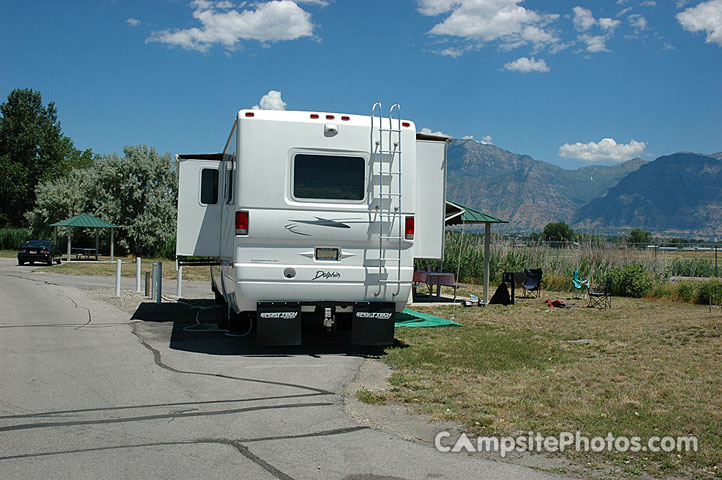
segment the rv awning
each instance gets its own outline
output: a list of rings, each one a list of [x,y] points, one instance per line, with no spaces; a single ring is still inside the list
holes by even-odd
[[[457,203],[446,200],[446,204],[445,225],[473,224],[486,223],[509,223],[509,222],[482,212],[480,210]]]

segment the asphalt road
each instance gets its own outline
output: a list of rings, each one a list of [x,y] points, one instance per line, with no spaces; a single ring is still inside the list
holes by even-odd
[[[33,267],[18,267],[13,259],[0,259],[0,478],[7,479],[125,479],[129,478],[278,479],[548,479],[561,477],[515,465],[457,454],[443,454],[428,446],[411,442],[357,424],[343,413],[343,388],[356,374],[366,352],[348,348],[343,337],[329,343],[324,337],[310,338],[305,346],[292,349],[262,349],[246,338],[232,338],[216,332],[190,332],[197,311],[173,302],[159,306],[145,302],[131,314],[107,297],[113,279],[32,273]],[[183,292],[208,296],[207,285],[187,285]],[[199,315],[204,328],[220,310],[202,310]],[[124,284],[124,296],[132,287],[132,279]]]

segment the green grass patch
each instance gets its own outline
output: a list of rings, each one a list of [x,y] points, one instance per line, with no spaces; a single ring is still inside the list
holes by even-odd
[[[375,393],[363,387],[356,391],[356,398],[362,402],[368,404],[377,405],[384,404],[386,400],[384,395]]]
[[[699,452],[619,453],[564,453],[581,464],[604,464],[621,468],[623,477],[633,478],[642,473],[660,477],[719,478],[722,463],[722,364],[719,353],[722,349],[722,311],[691,304],[657,300],[614,297],[612,310],[584,309],[585,301],[569,298],[569,294],[546,291],[541,299],[526,299],[509,306],[492,305],[482,308],[444,307],[420,307],[416,309],[456,321],[466,327],[453,329],[396,329],[397,345],[388,349],[385,360],[394,370],[390,380],[394,388],[385,395],[440,420],[448,420],[464,425],[467,434],[514,435],[532,430],[547,435],[579,431],[588,437],[614,435],[638,436],[645,440],[652,436],[698,436]],[[542,301],[558,298],[581,306],[573,309],[552,309]],[[467,288],[474,294],[479,287],[471,285]]]

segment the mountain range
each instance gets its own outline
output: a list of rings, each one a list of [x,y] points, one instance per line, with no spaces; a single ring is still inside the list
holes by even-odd
[[[563,221],[580,230],[608,233],[638,228],[665,234],[712,236],[722,234],[722,153],[708,155],[681,153],[662,157],[648,162],[638,158],[614,165],[597,165],[571,170],[471,140],[455,140],[449,145],[447,159],[447,198],[477,208],[511,222],[499,229],[520,232],[541,231],[547,223]]]

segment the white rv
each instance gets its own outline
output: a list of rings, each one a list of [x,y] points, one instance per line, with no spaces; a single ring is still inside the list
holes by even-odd
[[[179,172],[177,246],[179,264],[194,264],[192,257],[211,259],[212,289],[236,313],[255,321],[257,342],[265,344],[301,344],[301,315],[314,315],[330,331],[336,328],[336,314],[351,313],[353,344],[392,344],[395,312],[401,312],[410,298],[414,258],[441,259],[443,252],[446,152],[446,139],[417,133],[414,123],[400,118],[398,104],[392,107],[387,118],[381,116],[381,105],[376,103],[370,116],[320,112],[253,110],[239,110],[222,154],[176,155]]]

